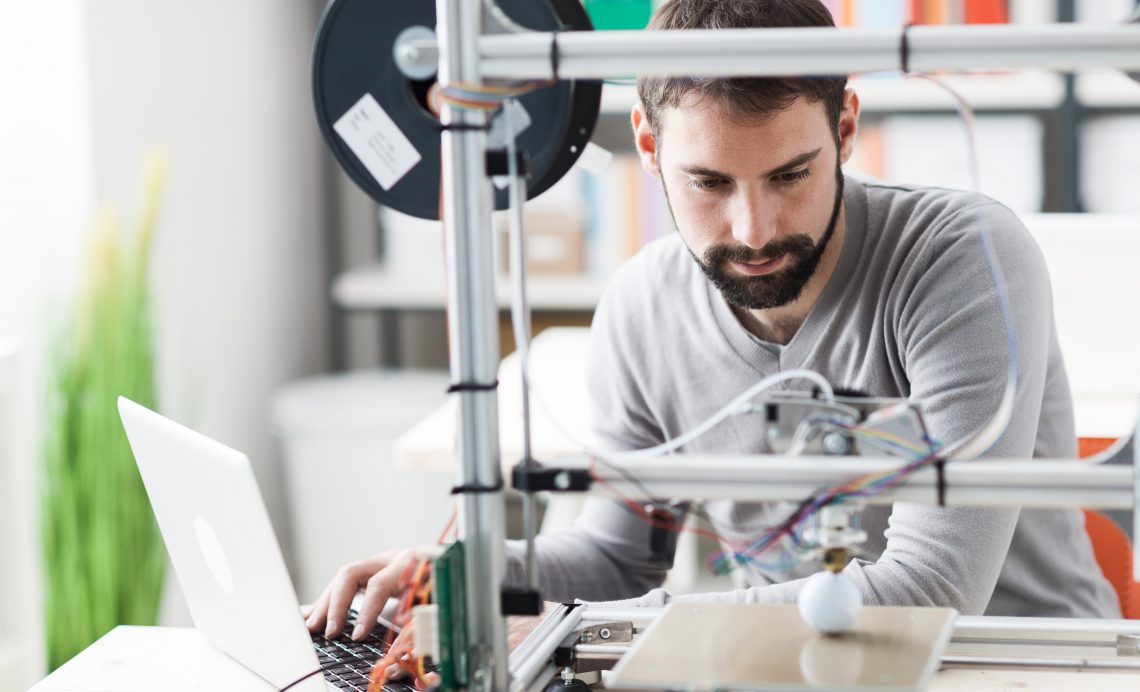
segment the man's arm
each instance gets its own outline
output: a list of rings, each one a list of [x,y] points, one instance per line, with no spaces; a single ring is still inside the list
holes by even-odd
[[[1009,362],[1006,333],[975,221],[975,212],[993,241],[1012,304],[1020,368],[1013,417],[1003,435],[985,456],[1028,458],[1033,456],[1049,357],[1052,317],[1051,291],[1042,255],[1015,216],[1001,205],[991,203],[947,219],[943,229],[930,229],[931,242],[921,249],[916,261],[898,277],[896,296],[888,304],[887,323],[896,325],[898,355],[911,386],[910,398],[920,403],[931,435],[949,445],[967,437],[986,424],[996,409],[1004,388]],[[877,563],[855,560],[846,568],[868,605],[924,605],[952,607],[965,614],[982,614],[991,598],[1019,517],[1019,508],[939,507],[896,502],[886,532],[887,546]],[[721,593],[678,596],[676,600],[795,603],[804,579],[780,584]],[[664,591],[658,590],[619,605],[659,605],[671,599]]]
[[[651,556],[651,525],[620,502],[606,498],[589,497],[573,528],[536,537],[536,559],[542,596],[549,600],[572,600],[576,598],[596,600],[627,598],[643,594],[662,583],[669,566]],[[664,440],[640,399],[637,369],[633,367],[636,335],[624,312],[624,301],[636,287],[637,265],[627,263],[612,278],[600,302],[591,326],[587,385],[591,401],[591,428],[601,450],[626,450],[654,446]],[[525,542],[507,541],[508,582],[524,583]]]

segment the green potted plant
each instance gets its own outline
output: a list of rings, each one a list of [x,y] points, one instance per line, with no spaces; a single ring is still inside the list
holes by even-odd
[[[122,238],[112,212],[103,213],[87,244],[81,294],[55,348],[49,386],[43,457],[43,494],[41,518],[44,558],[45,630],[49,669],[55,669],[118,624],[153,625],[156,621],[165,568],[165,550],[117,413],[116,399],[121,394],[154,409],[156,401],[150,294],[147,283],[147,268],[165,170],[163,159],[154,155],[148,163],[143,206],[134,238]]]

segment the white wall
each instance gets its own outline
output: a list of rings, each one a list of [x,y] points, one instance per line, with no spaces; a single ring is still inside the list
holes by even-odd
[[[144,153],[157,146],[167,153],[171,165],[153,254],[161,407],[170,416],[248,454],[254,462],[271,515],[281,537],[288,522],[275,446],[269,432],[268,405],[272,392],[285,381],[323,369],[326,359],[325,281],[323,276],[320,160],[321,144],[309,95],[309,54],[318,11],[309,0],[194,0],[93,0],[87,4],[96,156],[96,192],[100,199],[135,200]],[[184,622],[175,598],[163,622]]]
[[[20,497],[35,498],[45,368],[51,330],[61,322],[75,287],[82,240],[101,204],[116,204],[125,227],[133,225],[145,152],[160,147],[168,153],[170,170],[153,256],[158,326],[160,398],[168,413],[249,454],[255,461],[276,526],[286,528],[284,497],[267,416],[270,395],[281,383],[325,368],[326,325],[321,229],[320,144],[308,96],[308,59],[317,10],[309,0],[277,1],[74,0],[0,1],[0,153],[0,340],[15,340],[22,352],[16,393],[14,438],[3,440],[8,468],[24,487],[11,490]],[[7,542],[0,557],[0,602],[5,624],[3,634],[39,643],[41,631],[37,572],[22,577]],[[0,660],[0,692],[29,687],[42,673],[42,651],[32,650],[19,670]],[[20,534],[6,538],[18,545],[38,545],[38,528],[26,521]],[[175,597],[164,621],[188,623]],[[26,507],[24,514],[34,519],[38,508]]]
[[[0,691],[27,689],[40,675],[42,659],[38,565],[31,560],[39,535],[33,498],[37,497],[38,442],[41,438],[42,382],[50,328],[59,322],[63,302],[73,291],[80,236],[90,221],[94,197],[93,150],[82,0],[39,0],[35,2],[0,1],[0,89],[4,90],[0,115],[0,343],[6,340],[21,352],[17,361],[7,361],[8,428],[0,432],[0,475],[4,476],[5,537],[0,548],[0,612],[3,620],[2,635],[18,638],[24,646],[18,657],[0,661]]]

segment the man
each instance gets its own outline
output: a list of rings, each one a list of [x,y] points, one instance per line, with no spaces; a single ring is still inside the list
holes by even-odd
[[[1054,330],[1049,281],[1040,252],[1013,213],[994,201],[955,191],[885,185],[844,176],[839,167],[853,152],[860,101],[843,79],[717,79],[639,79],[640,104],[631,113],[636,146],[645,168],[661,180],[680,235],[652,243],[617,272],[602,299],[593,322],[589,388],[594,406],[594,428],[603,449],[649,447],[688,431],[757,379],[792,367],[816,370],[834,384],[879,396],[907,397],[920,403],[931,435],[948,444],[967,438],[989,421],[1001,398],[1009,364],[1006,331],[978,233],[989,232],[1011,298],[1020,368],[1013,418],[987,457],[1075,457],[1071,398]],[[862,509],[860,523],[869,536],[862,555],[845,567],[868,605],[949,606],[965,614],[1094,617],[1120,617],[1115,594],[1099,572],[1078,511],[896,505]],[[615,501],[590,499],[575,529],[537,539],[541,591],[547,599],[630,600],[626,605],[660,605],[672,597],[659,589],[667,567],[650,557],[650,525]],[[654,29],[834,26],[819,0],[670,0],[653,18]],[[344,568],[317,604],[308,625],[337,633],[348,603],[360,587],[366,589],[362,621],[369,621],[395,587],[409,555],[394,551]],[[784,572],[747,567],[748,589],[676,599],[791,603],[817,564],[799,564]],[[738,542],[787,517],[792,504],[712,502],[705,506],[724,539]],[[683,448],[688,453],[765,452],[757,422],[738,415]],[[522,545],[508,546],[510,579],[521,582]]]

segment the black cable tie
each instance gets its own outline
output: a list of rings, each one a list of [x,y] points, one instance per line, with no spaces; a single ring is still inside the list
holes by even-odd
[[[909,59],[910,55],[909,36],[909,30],[914,26],[913,22],[908,22],[903,26],[900,44],[900,58],[901,70],[904,76],[909,73]]]
[[[463,485],[453,487],[450,492],[453,495],[466,494],[492,493],[501,491],[504,487],[501,477],[495,486]]]
[[[488,384],[472,383],[458,383],[450,385],[446,390],[447,394],[469,391],[492,391],[496,390],[499,384],[497,380],[493,383]]]
[[[556,83],[559,79],[559,63],[560,57],[557,38],[558,34],[558,30],[551,33],[551,42],[550,57],[552,72],[552,78]]]
[[[933,464],[936,471],[938,507],[945,507],[946,480],[945,479],[945,459],[940,457],[934,460]]]
[[[453,124],[439,124],[437,127],[440,132],[449,131],[490,131],[490,125],[482,125],[463,123],[455,123]]]

